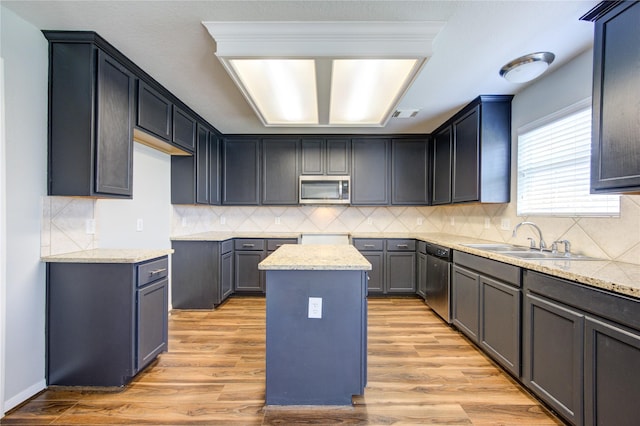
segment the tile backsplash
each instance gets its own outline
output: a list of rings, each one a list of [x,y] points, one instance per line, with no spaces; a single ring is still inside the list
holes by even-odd
[[[290,232],[365,233],[374,232],[403,233],[440,232],[489,240],[526,245],[528,236],[535,236],[530,229],[521,228],[516,238],[512,237],[513,226],[524,220],[531,220],[540,226],[547,244],[559,239],[571,240],[573,251],[591,256],[631,263],[640,264],[640,195],[621,195],[621,212],[619,218],[537,217],[517,217],[515,204],[471,204],[430,207],[346,207],[342,206],[260,207],[241,207],[173,205],[171,235],[176,236],[210,231],[233,232]],[[87,234],[87,220],[95,220],[96,199],[61,197],[44,197],[41,235],[41,254],[44,256],[99,247],[99,222],[93,234]]]

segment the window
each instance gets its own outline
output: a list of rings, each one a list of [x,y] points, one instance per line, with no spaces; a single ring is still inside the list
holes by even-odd
[[[588,99],[519,129],[518,134],[518,154],[517,215],[522,216],[538,215],[553,216],[619,216],[619,195],[590,195],[591,108],[591,101]]]

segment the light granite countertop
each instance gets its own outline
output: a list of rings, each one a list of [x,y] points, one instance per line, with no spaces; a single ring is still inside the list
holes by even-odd
[[[599,261],[571,260],[533,260],[516,258],[463,245],[466,244],[497,243],[492,241],[441,233],[361,233],[355,232],[348,235],[352,238],[409,238],[441,245],[457,250],[484,257],[576,282],[640,299],[640,265],[606,260]],[[230,233],[211,232],[184,236],[172,237],[172,240],[199,241],[222,241],[234,238],[298,238],[301,233]]]
[[[372,266],[353,245],[317,245],[313,244],[301,245],[285,244],[278,249],[264,260],[257,266],[261,270],[371,270]]]
[[[41,261],[46,262],[69,263],[136,263],[141,262],[159,257],[165,256],[174,252],[174,249],[92,249],[42,257]]]

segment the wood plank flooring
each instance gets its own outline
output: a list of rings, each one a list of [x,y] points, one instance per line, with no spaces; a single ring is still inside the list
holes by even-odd
[[[169,321],[169,352],[163,354],[124,390],[112,392],[71,389],[49,389],[0,420],[1,424],[58,425],[138,424],[171,425],[199,424],[248,425],[363,425],[440,424],[463,425],[552,425],[563,424],[458,333],[447,326],[420,300],[407,298],[369,298],[368,381],[364,396],[354,397],[354,407],[264,407],[265,389],[265,298],[231,298],[216,311],[173,311]]]

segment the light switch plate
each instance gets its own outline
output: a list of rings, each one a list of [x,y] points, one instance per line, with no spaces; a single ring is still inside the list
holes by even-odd
[[[322,298],[316,297],[309,297],[308,310],[308,318],[321,319],[322,317]]]

